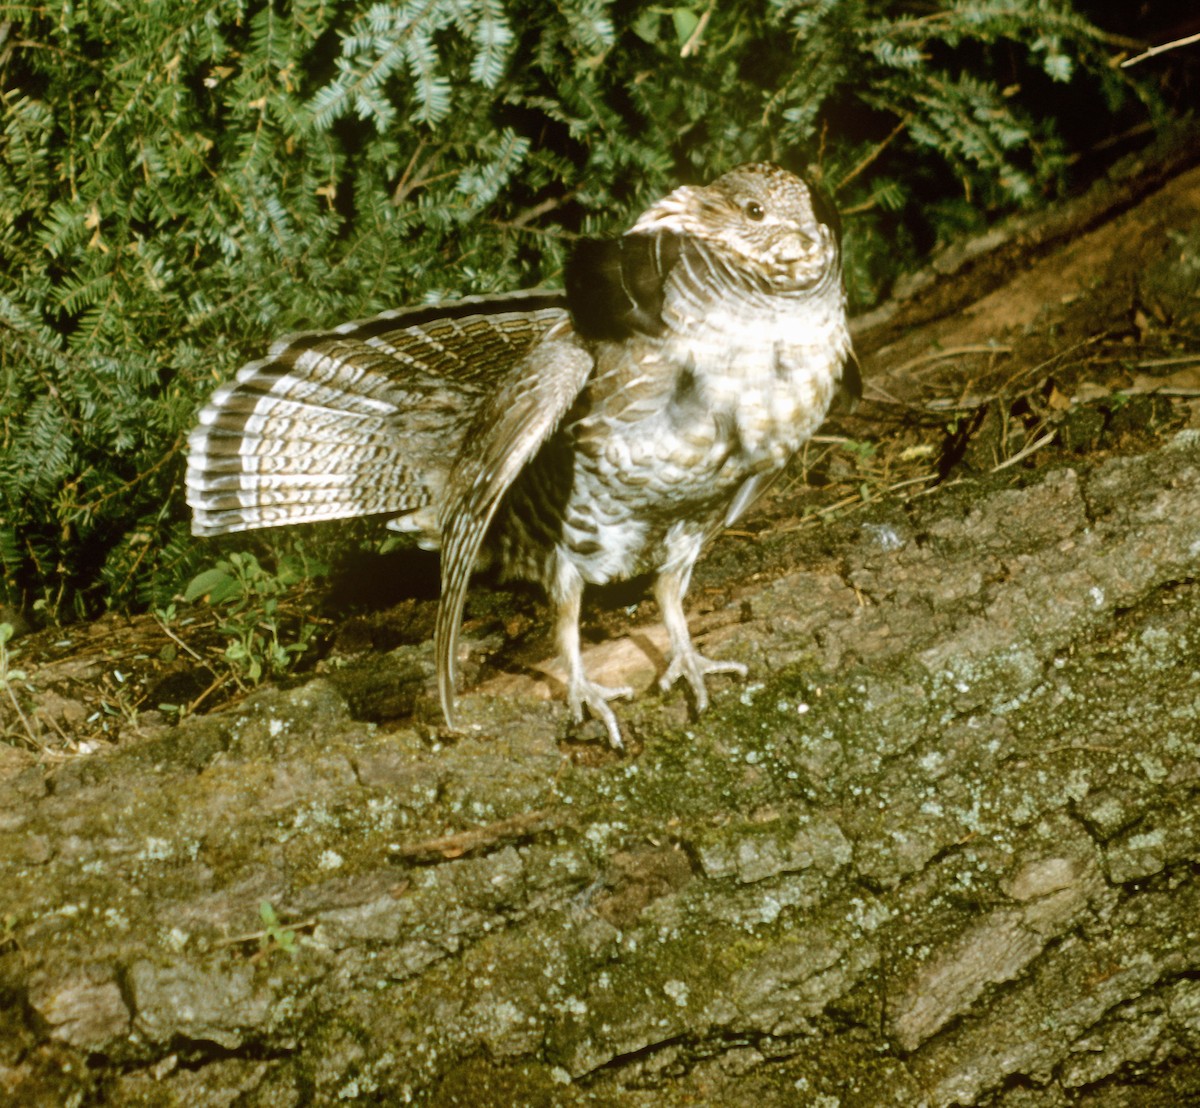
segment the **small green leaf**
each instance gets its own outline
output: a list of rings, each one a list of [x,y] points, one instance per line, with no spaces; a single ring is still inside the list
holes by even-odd
[[[685,8],[675,8],[672,13],[677,40],[680,48],[688,42],[695,30],[699,22],[699,16],[689,9]]]
[[[661,11],[651,8],[647,8],[638,13],[632,25],[632,30],[637,37],[648,44],[653,45],[658,42],[660,35]]]
[[[218,604],[241,590],[240,582],[225,569],[219,566],[202,572],[192,579],[184,593],[185,601],[192,602],[205,596],[210,604]]]

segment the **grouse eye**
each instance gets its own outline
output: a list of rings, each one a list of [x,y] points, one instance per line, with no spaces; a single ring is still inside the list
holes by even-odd
[[[765,210],[759,202],[753,200],[746,202],[743,209],[746,216],[753,221],[761,221],[765,216]]]

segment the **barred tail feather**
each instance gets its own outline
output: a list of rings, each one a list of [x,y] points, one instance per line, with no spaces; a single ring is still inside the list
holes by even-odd
[[[413,398],[380,373],[364,368],[344,342],[338,356],[306,350],[288,366],[268,359],[245,366],[234,383],[219,390],[199,416],[199,423],[190,435],[186,486],[195,535],[213,535],[254,528],[411,511],[428,503],[441,487],[443,439],[458,419],[446,396],[431,407],[421,404],[427,435],[415,434],[408,416]],[[400,419],[404,418],[404,435],[397,433]]]
[[[255,528],[378,514],[406,515],[400,529],[416,531],[421,542],[436,543],[437,504],[466,430],[483,398],[492,394],[537,340],[566,316],[561,294],[533,290],[496,297],[480,297],[443,305],[396,309],[325,332],[297,334],[273,344],[266,358],[246,365],[232,382],[216,391],[190,435],[186,487],[195,535],[214,535]],[[432,503],[434,510],[406,516]]]

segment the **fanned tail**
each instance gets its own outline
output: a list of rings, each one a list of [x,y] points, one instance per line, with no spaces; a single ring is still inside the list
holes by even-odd
[[[534,291],[385,313],[368,320],[346,324],[331,332],[296,335],[277,343],[264,359],[245,365],[234,381],[218,390],[201,412],[188,441],[187,496],[196,535],[214,535],[255,528],[374,515],[405,515],[439,500],[454,456],[481,400],[547,330],[564,317],[560,295]],[[436,529],[436,512],[422,513]]]

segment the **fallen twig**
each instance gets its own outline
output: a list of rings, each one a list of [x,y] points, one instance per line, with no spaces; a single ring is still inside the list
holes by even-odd
[[[1056,437],[1057,429],[1048,432],[1039,439],[1024,448],[1020,451],[993,467],[990,471],[994,473],[1020,462],[1037,450],[1049,444]]]

